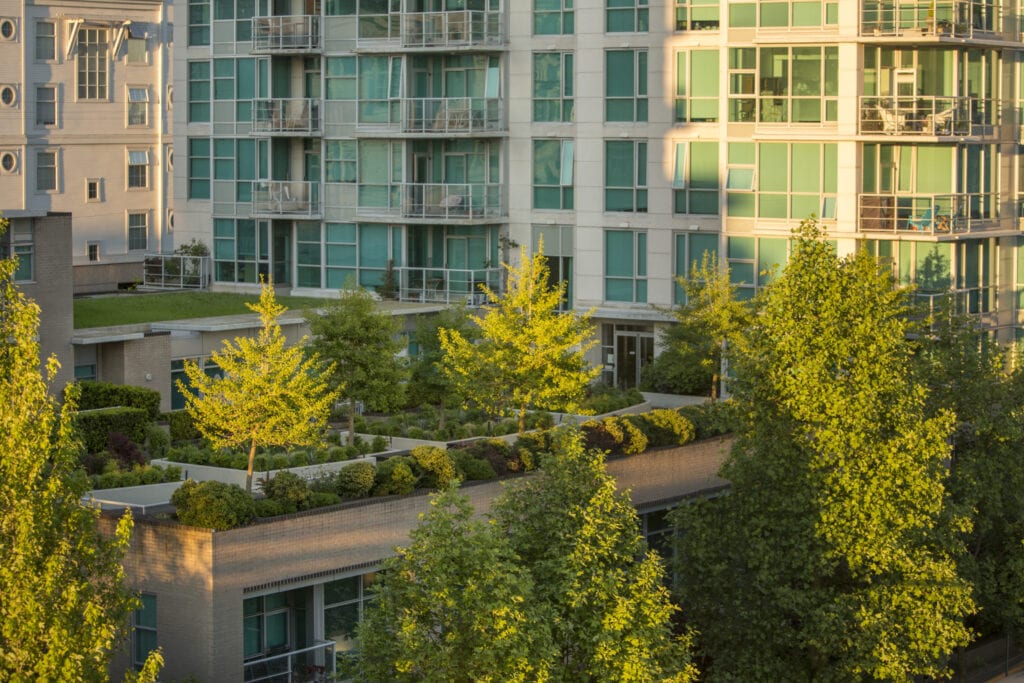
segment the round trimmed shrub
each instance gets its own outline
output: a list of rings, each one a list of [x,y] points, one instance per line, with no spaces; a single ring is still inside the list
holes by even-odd
[[[268,498],[279,501],[283,508],[289,511],[295,511],[309,509],[311,493],[306,480],[292,472],[280,471],[273,478],[262,484],[262,490]]]
[[[183,524],[217,530],[231,529],[249,522],[255,515],[255,504],[251,496],[239,486],[215,481],[208,481],[197,483],[193,480],[187,480],[173,495],[171,501],[176,509],[178,518]]]
[[[451,458],[446,450],[431,446],[419,446],[411,450],[410,454],[425,474],[424,481],[425,486],[439,489],[447,487],[456,477],[456,471]]]
[[[417,480],[411,465],[416,463],[412,458],[400,456],[386,459],[378,464],[376,470],[374,496],[395,495],[404,495],[414,492]]]
[[[470,451],[452,451],[451,456],[456,468],[462,479],[467,481],[482,480],[489,480],[495,478],[496,474],[490,462],[476,457]]]
[[[347,498],[361,498],[369,495],[374,486],[377,469],[371,462],[359,462],[343,467],[337,474],[337,490],[340,495]]]
[[[693,423],[675,410],[661,409],[656,409],[636,416],[631,419],[648,437],[649,445],[653,447],[664,446],[684,445],[694,439],[696,431]]]

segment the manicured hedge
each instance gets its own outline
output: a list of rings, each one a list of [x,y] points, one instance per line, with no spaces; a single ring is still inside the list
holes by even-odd
[[[185,410],[179,410],[162,414],[168,423],[171,442],[176,443],[184,441],[193,441],[199,439],[201,435],[194,425],[191,415]]]
[[[175,507],[178,518],[183,524],[217,530],[231,529],[249,522],[256,514],[256,507],[251,495],[238,486],[215,481],[205,481],[199,484],[189,478],[173,494],[171,501]]]
[[[77,435],[88,453],[97,453],[108,448],[109,437],[112,432],[117,432],[126,436],[137,444],[144,442],[151,419],[147,411],[140,408],[104,408],[83,412],[79,412],[75,415],[74,424]]]
[[[145,410],[149,416],[150,420],[157,420],[160,414],[160,392],[142,387],[95,381],[82,381],[78,383],[80,389],[79,410],[89,410],[112,407],[130,407]]]

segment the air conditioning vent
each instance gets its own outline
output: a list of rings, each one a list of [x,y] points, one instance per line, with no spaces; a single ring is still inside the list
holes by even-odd
[[[0,154],[0,174],[7,175],[17,174],[19,170],[19,163],[18,153],[14,151],[2,151]]]
[[[0,40],[7,41],[13,41],[17,39],[17,23],[15,19],[7,17],[0,18]]]

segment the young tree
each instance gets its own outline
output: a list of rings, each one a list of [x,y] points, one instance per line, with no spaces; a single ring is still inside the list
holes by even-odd
[[[216,448],[236,448],[249,446],[246,491],[251,492],[254,459],[257,447],[314,445],[319,443],[330,409],[337,395],[322,377],[323,369],[317,354],[307,357],[302,342],[289,347],[276,319],[287,309],[276,302],[272,284],[263,284],[259,304],[246,304],[260,316],[262,327],[256,337],[236,337],[234,342],[226,341],[223,348],[211,355],[211,361],[219,367],[222,374],[212,378],[195,362],[185,362],[185,372],[190,384],[179,381],[178,386],[186,400],[186,407],[200,433]]]
[[[476,344],[454,329],[440,331],[441,344],[444,350],[443,369],[459,393],[493,415],[503,416],[513,412],[517,415],[519,432],[525,431],[525,417],[529,408],[571,412],[579,409],[586,387],[600,372],[600,367],[589,367],[584,354],[596,344],[589,313],[559,312],[558,307],[564,296],[566,284],[551,286],[542,243],[532,258],[527,258],[525,247],[521,248],[519,267],[504,265],[508,273],[507,291],[502,296],[481,284],[490,304],[484,316],[470,316],[480,329],[480,341]]]
[[[140,603],[126,587],[122,562],[133,524],[128,513],[119,520],[113,538],[104,538],[97,528],[98,511],[81,506],[80,500],[88,489],[87,479],[78,470],[78,445],[74,440],[71,421],[77,395],[70,389],[61,408],[48,393],[48,385],[58,369],[57,359],[49,358],[44,365],[48,380],[41,375],[37,333],[40,309],[13,286],[14,259],[2,259],[0,267],[0,456],[0,679],[19,681],[105,681],[112,650],[127,633],[129,615]],[[152,681],[162,660],[156,651],[147,666]],[[0,235],[7,227],[0,219]]]
[[[671,602],[664,582],[664,570],[658,554],[645,548],[636,512],[625,493],[616,493],[614,480],[605,472],[602,452],[584,450],[579,432],[564,434],[537,476],[507,490],[491,509],[498,526],[505,532],[520,563],[533,576],[533,598],[549,612],[556,656],[551,669],[555,681],[690,681],[696,674],[689,660],[689,638],[672,635],[671,617],[678,609]]]
[[[474,517],[468,498],[451,488],[432,497],[430,511],[421,518],[420,526],[411,532],[411,546],[399,549],[398,557],[386,561],[376,588],[376,597],[358,630],[361,643],[360,680],[382,682],[412,682],[461,683],[547,680],[553,652],[546,615],[532,598],[533,587],[528,573],[518,566],[506,538],[490,523]]]
[[[464,338],[471,341],[475,340],[478,329],[471,321],[464,306],[457,306],[443,310],[435,315],[418,317],[415,336],[419,351],[410,368],[411,373],[409,385],[410,399],[416,403],[437,405],[438,409],[439,428],[443,429],[445,425],[445,414],[448,407],[460,404],[462,399],[456,392],[456,388],[441,368],[444,354],[440,339],[440,329],[456,330]]]
[[[923,389],[909,373],[912,344],[907,340],[906,297],[865,251],[851,259],[838,259],[815,224],[806,222],[794,237],[791,259],[781,276],[768,287],[745,349],[738,356],[734,396],[745,419],[722,473],[731,483],[730,493],[717,501],[683,508],[678,587],[712,664],[710,680],[793,680],[820,681],[909,680],[917,675],[940,676],[950,651],[970,640],[962,619],[973,610],[969,586],[958,577],[954,558],[963,551],[957,535],[967,523],[950,510],[944,486],[951,420],[948,415],[926,416]]]
[[[313,335],[311,348],[333,364],[332,380],[340,389],[340,396],[349,402],[349,419],[348,444],[354,443],[356,402],[360,401],[373,410],[389,410],[401,406],[404,395],[404,381],[407,377],[407,365],[397,355],[404,346],[399,336],[400,324],[394,317],[378,309],[374,298],[368,291],[358,288],[342,289],[340,299],[331,302],[323,313],[310,312],[306,317]]]

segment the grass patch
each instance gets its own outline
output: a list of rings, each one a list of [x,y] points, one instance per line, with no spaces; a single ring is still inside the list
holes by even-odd
[[[78,329],[155,322],[160,321],[233,315],[251,313],[244,303],[257,303],[259,295],[186,291],[162,293],[138,293],[110,296],[83,298],[74,300],[74,327]],[[329,300],[306,297],[277,297],[278,302],[292,310],[324,307]]]

